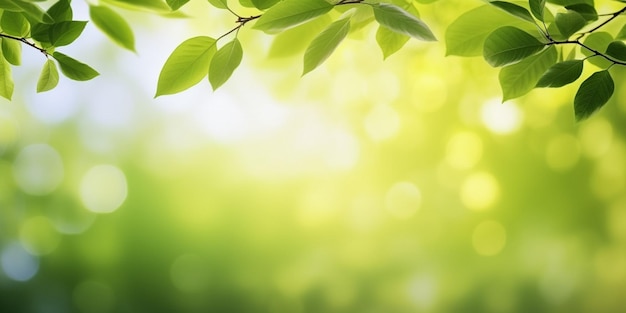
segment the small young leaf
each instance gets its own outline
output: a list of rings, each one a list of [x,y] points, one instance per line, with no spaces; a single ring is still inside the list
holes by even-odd
[[[611,34],[606,32],[594,32],[586,37],[584,41],[583,40],[584,45],[596,51],[606,51],[610,43],[613,42],[613,38]],[[590,51],[583,47],[581,47],[582,54],[590,58],[586,60],[600,68],[605,68],[611,65],[611,62],[601,57],[595,56],[594,52]]]
[[[281,0],[251,0],[252,3],[257,9],[262,10],[268,9],[280,1]]]
[[[538,54],[527,58],[517,63],[505,67],[500,71],[499,78],[500,83],[503,93],[503,101],[519,97],[524,95],[530,91],[535,87],[537,82],[545,71],[556,62],[557,54],[555,47],[552,46]]]
[[[22,47],[20,42],[2,37],[1,42],[1,48],[5,59],[11,64],[16,66],[21,64],[21,57]]]
[[[392,31],[385,27],[380,26],[377,31],[376,36],[376,40],[383,54],[383,58],[385,59],[401,49],[406,43],[410,38],[409,36]]]
[[[189,88],[201,81],[207,74],[209,70],[209,65],[216,52],[216,40],[212,38],[204,36],[200,36],[188,39],[178,46],[167,59],[159,75],[156,94],[155,96],[174,94],[180,92]]]
[[[135,39],[132,30],[126,21],[118,14],[110,8],[103,6],[97,6],[91,5],[89,8],[90,17],[93,23],[109,37],[115,42],[128,50],[135,51]]]
[[[269,33],[274,33],[291,28],[304,23],[316,17],[324,14],[330,11],[333,7],[333,5],[325,0],[284,0],[274,5],[268,10],[258,19],[253,28]]]
[[[566,9],[577,12],[578,13],[588,22],[595,21],[598,19],[598,14],[594,6],[589,4],[581,3],[578,3],[574,4],[565,6]]]
[[[30,29],[30,25],[28,21],[22,13],[8,11],[4,11],[0,19],[0,28],[2,29],[3,33],[19,37],[26,37],[29,33]]]
[[[561,34],[566,38],[570,37],[570,36],[584,27],[587,23],[587,20],[579,13],[571,10],[565,13],[558,13],[555,18],[555,23]]]
[[[325,61],[345,38],[349,32],[350,26],[350,16],[336,21],[331,24],[317,36],[313,40],[305,52],[304,59],[303,75],[304,75],[314,69]]]
[[[70,57],[57,51],[55,51],[52,56],[59,64],[62,73],[67,77],[73,80],[82,81],[86,81],[94,78],[100,74],[89,66]]]
[[[491,66],[498,67],[517,62],[534,54],[543,49],[544,44],[528,33],[518,28],[509,26],[505,26],[495,30],[486,38],[483,50],[483,55],[485,59]]]
[[[239,65],[241,62],[243,54],[242,47],[237,37],[225,45],[216,52],[215,55],[211,61],[209,69],[209,80],[212,86],[213,90],[215,90],[225,83],[231,76],[234,71]]]
[[[536,87],[561,87],[571,83],[575,81],[579,78],[582,73],[584,61],[582,60],[568,60],[555,64],[548,69],[543,75],[537,83]]]
[[[626,45],[624,42],[620,41],[612,41],[608,46],[606,52],[606,54],[618,60],[625,61],[626,61]]]
[[[9,63],[5,59],[0,49],[0,96],[1,96],[9,100],[11,100],[14,88],[14,83],[12,77],[11,67]]]
[[[546,0],[529,0],[529,5],[531,12],[535,18],[539,20],[540,21],[544,21],[544,12]]]
[[[38,80],[37,87],[37,92],[43,92],[51,90],[57,86],[59,80],[59,76],[57,68],[55,63],[51,60],[47,60],[44,64],[44,66]]]
[[[584,120],[601,107],[610,99],[614,91],[614,82],[608,70],[603,70],[593,74],[581,84],[576,94],[574,101],[575,116],[577,121]]]
[[[226,9],[227,7],[227,1],[225,0],[208,0],[209,3],[213,6],[220,9]]]
[[[495,6],[510,14],[523,20],[528,21],[532,23],[536,23],[532,16],[527,9],[516,4],[508,2],[502,1],[491,1],[490,4]]]
[[[54,46],[58,47],[68,45],[75,41],[80,35],[84,29],[87,23],[86,21],[65,21],[53,24],[49,30],[50,43]]]
[[[71,21],[73,17],[73,12],[69,0],[59,0],[47,10],[47,14],[50,15],[55,22]]]
[[[384,3],[372,5],[373,10],[376,21],[381,25],[388,28],[393,31],[421,40],[428,41],[436,41],[436,38],[426,24],[416,17],[405,11],[399,7],[392,4]]]
[[[190,1],[188,0],[166,0],[166,2],[170,8],[174,11],[178,10],[180,8],[184,5]]]

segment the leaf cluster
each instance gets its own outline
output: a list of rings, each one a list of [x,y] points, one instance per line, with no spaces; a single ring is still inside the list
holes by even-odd
[[[257,9],[260,14],[248,17],[243,17],[230,8],[227,0],[208,0],[214,8],[227,10],[237,18],[237,25],[230,31],[217,38],[203,36],[189,39],[180,44],[171,54],[162,68],[158,82],[156,96],[178,93],[191,87],[207,77],[214,90],[223,85],[231,76],[242,61],[243,49],[237,35],[240,29],[249,22],[255,22],[252,28],[270,35],[276,35],[276,41],[280,42],[285,37],[315,25],[322,19],[329,19],[333,11],[339,12],[339,16],[323,28],[307,45],[303,58],[303,76],[326,61],[353,29],[357,29],[375,21],[379,25],[376,40],[382,51],[385,58],[398,51],[411,37],[424,41],[435,41],[435,37],[427,25],[417,17],[417,11],[412,1],[402,0],[390,3],[367,2],[362,0],[282,0],[241,0],[238,5]],[[235,36],[218,49],[218,42],[232,33]],[[181,7],[174,5],[172,9]]]
[[[463,14],[450,25],[446,33],[447,55],[467,56],[482,55],[486,62],[492,66],[501,68],[499,78],[503,94],[503,101],[519,97],[538,87],[559,88],[575,82],[583,76],[584,63],[590,63],[596,67],[593,73],[582,81],[574,98],[574,111],[576,120],[584,120],[608,102],[614,93],[614,82],[610,69],[614,66],[626,66],[626,23],[615,36],[607,31],[608,26],[616,23],[616,19],[626,11],[626,7],[611,13],[599,14],[593,0],[530,0],[526,3],[503,1],[491,1],[487,4]],[[497,23],[484,23],[485,20]]]
[[[57,50],[57,48],[67,46],[75,42],[82,34],[87,22],[74,20],[71,0],[58,0],[45,11],[37,2],[22,0],[0,0],[0,73],[0,96],[10,100],[13,94],[14,86],[11,66],[21,66],[22,47],[26,46],[37,50],[43,54],[46,59],[37,83],[37,92],[42,92],[50,90],[56,87],[59,81],[59,67],[61,73],[69,79],[80,81],[90,80],[99,75],[97,71],[88,65],[73,58]],[[115,42],[128,49],[134,51],[134,36],[127,22],[117,13],[108,6],[89,5],[89,12],[91,21]],[[138,0],[131,1],[118,1],[120,5],[130,4]]]

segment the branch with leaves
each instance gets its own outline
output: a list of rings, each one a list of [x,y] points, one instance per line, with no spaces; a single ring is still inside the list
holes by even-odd
[[[379,38],[378,42],[389,51],[399,49],[410,37],[427,41],[435,40],[435,37],[425,23],[404,8],[391,3],[375,3],[362,0],[341,0],[332,2],[321,0],[251,1],[256,8],[264,11],[260,14],[248,17],[243,17],[230,8],[226,0],[209,0],[210,4],[217,8],[227,10],[237,18],[235,27],[215,39],[207,36],[201,36],[189,39],[180,44],[168,58],[160,74],[155,97],[181,92],[195,85],[207,76],[214,90],[226,82],[241,62],[243,54],[242,46],[237,36],[241,28],[249,22],[256,21],[252,28],[270,34],[277,34],[311,22],[327,14],[337,7],[351,5],[352,9],[345,12],[314,38],[304,53],[303,68],[303,76],[324,62],[347,36],[351,28],[352,18],[357,10],[367,10],[374,20],[379,23],[387,39]],[[233,39],[217,50],[217,44],[222,39],[234,33]],[[385,45],[391,45],[393,41],[396,46],[389,49]],[[406,7],[407,2],[402,1]]]
[[[617,18],[626,12],[626,7],[608,14],[597,14],[593,0],[530,0],[527,7],[512,2],[502,1],[492,1],[487,5],[465,13],[452,23],[447,31],[448,54],[470,56],[477,52],[481,53],[486,61],[494,67],[501,67],[499,78],[503,94],[503,101],[519,97],[538,87],[562,87],[578,80],[582,75],[585,61],[600,68],[583,81],[574,98],[574,112],[577,120],[584,120],[609,101],[613,94],[615,87],[610,71],[613,66],[626,66],[626,45],[622,40],[626,39],[626,29],[624,25],[615,37],[604,30],[615,22]],[[457,46],[456,40],[461,36],[467,36],[470,32],[478,33],[479,48],[469,51]],[[498,20],[497,26],[476,26],[479,20]],[[569,51],[555,48],[559,46],[571,47]]]

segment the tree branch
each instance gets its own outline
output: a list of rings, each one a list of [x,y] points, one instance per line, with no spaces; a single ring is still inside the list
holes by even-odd
[[[23,43],[39,51],[45,55],[47,58],[50,54],[45,49],[38,46],[34,43],[28,41],[26,38],[13,36],[11,35],[0,33],[0,37],[18,41]]]

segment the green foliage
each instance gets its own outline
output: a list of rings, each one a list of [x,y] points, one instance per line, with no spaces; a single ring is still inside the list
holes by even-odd
[[[502,67],[499,78],[504,100],[521,97],[536,87],[550,87],[557,88],[573,83],[581,77],[585,60],[601,69],[583,81],[578,90],[574,99],[574,108],[576,119],[580,121],[588,117],[610,100],[614,90],[614,82],[608,70],[614,66],[626,66],[626,45],[621,40],[626,38],[626,31],[624,25],[615,37],[604,30],[606,26],[615,23],[617,17],[626,12],[626,7],[614,12],[599,14],[593,1],[589,0],[529,0],[526,8],[518,2],[500,1],[492,1],[488,4],[463,14],[449,26],[446,35],[446,41],[449,55],[474,56],[477,51],[481,51],[485,60],[493,67]],[[510,21],[489,11],[488,6],[497,7],[519,21],[524,21],[524,25],[506,25]],[[574,48],[567,57],[553,47],[562,45],[579,47],[580,56]],[[480,46],[471,43],[471,39],[480,42],[484,39],[484,44]],[[529,30],[525,25],[533,25],[536,30]]]
[[[155,97],[162,95],[172,94],[180,92],[187,89],[201,81],[208,74],[209,66],[214,55],[217,50],[215,39],[204,36],[199,36],[187,40],[180,44],[169,57],[162,68],[159,78]]]
[[[346,37],[350,29],[350,17],[346,17],[331,24],[322,32],[316,37],[313,40],[307,49],[304,55],[304,64],[303,75],[304,75],[317,67],[325,61]]]
[[[46,91],[51,90],[57,86],[59,80],[59,76],[56,64],[52,60],[47,60],[44,64],[44,66],[38,80],[37,87],[37,92],[42,92]]]
[[[626,25],[611,28],[626,11],[626,7],[614,12],[598,12],[593,0],[530,0],[526,2],[512,1],[492,1],[463,13],[449,25],[445,33],[446,54],[465,57],[482,55],[489,65],[501,68],[499,78],[504,100],[520,97],[537,87],[562,87],[575,82],[583,76],[584,62],[590,62],[596,69],[580,86],[574,102],[577,119],[584,119],[608,101],[613,93],[613,80],[608,71],[614,66],[626,66]],[[251,21],[253,29],[275,36],[268,55],[276,57],[288,56],[303,51],[303,75],[322,65],[344,40],[358,29],[377,23],[375,39],[385,59],[402,49],[411,38],[423,41],[435,41],[437,37],[420,17],[416,9],[419,4],[433,3],[437,0],[242,0],[230,2],[226,0],[207,0],[206,5],[237,17],[235,23],[230,30],[217,37],[199,36],[183,41],[168,57],[159,75],[155,97],[182,92],[207,77],[214,90],[228,81],[241,62],[244,50],[237,34]],[[57,0],[45,11],[36,1],[14,0],[0,0],[0,22],[2,45],[3,96],[10,99],[13,89],[10,67],[20,65],[23,45],[38,50],[47,58],[37,86],[37,92],[53,89],[58,83],[57,64],[65,76],[74,80],[88,80],[98,75],[96,70],[56,50],[60,47],[70,45],[80,38],[88,21],[74,21],[71,0]],[[128,50],[135,51],[135,38],[130,25],[114,7],[124,9],[139,9],[159,14],[176,12],[185,6],[190,0],[103,0],[96,4],[89,3],[89,20],[115,43]],[[608,84],[602,93],[594,95],[592,103],[587,105],[591,87],[597,88],[602,84]],[[239,15],[241,7],[257,11],[256,15]],[[568,46],[578,49],[556,49],[555,46]],[[228,41],[218,50],[221,40]],[[619,29],[615,34],[608,31]]]
[[[243,54],[243,50],[239,40],[235,38],[217,51],[211,61],[209,69],[209,80],[214,90],[218,88],[226,82],[231,76],[236,68],[240,65]]]
[[[599,71],[593,74],[582,83],[576,94],[574,101],[575,116],[577,120],[581,120],[587,118],[594,112],[603,106],[612,97],[614,90],[614,82],[608,70],[602,70],[604,71]]]
[[[113,10],[105,6],[97,6],[91,5],[89,8],[90,17],[92,22],[101,30],[115,42],[128,50],[135,51],[135,39],[131,28],[123,18]]]

